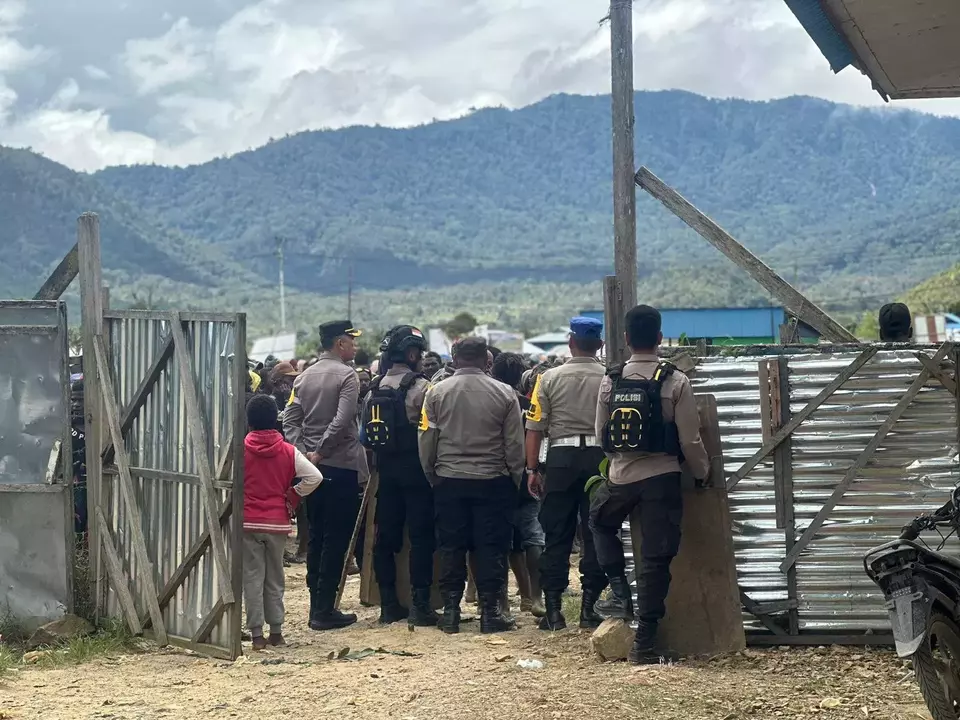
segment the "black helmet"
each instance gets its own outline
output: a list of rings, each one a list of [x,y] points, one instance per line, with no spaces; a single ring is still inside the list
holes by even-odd
[[[427,344],[422,332],[416,327],[407,325],[394,328],[388,335],[386,339],[386,351],[391,355],[395,356],[405,353],[408,348],[415,347],[425,351],[427,348]]]
[[[409,326],[395,326],[387,331],[380,344],[379,349],[381,353],[388,351],[390,344],[391,339],[393,334],[397,331]]]

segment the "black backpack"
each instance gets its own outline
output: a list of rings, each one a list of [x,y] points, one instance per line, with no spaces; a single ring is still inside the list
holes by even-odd
[[[640,452],[649,453],[663,453],[675,456],[680,456],[678,429],[674,422],[666,422],[663,416],[662,397],[662,386],[675,370],[672,364],[660,362],[652,379],[626,379],[622,376],[624,365],[616,366],[606,372],[612,381],[610,400],[610,416],[603,427],[602,446],[605,451],[611,453]]]
[[[369,399],[365,406],[362,419],[362,436],[365,447],[379,454],[390,454],[416,452],[418,445],[418,431],[416,423],[411,423],[407,415],[405,405],[407,393],[419,378],[417,374],[410,372],[404,376],[398,388],[381,388],[382,376],[373,380],[368,391]]]

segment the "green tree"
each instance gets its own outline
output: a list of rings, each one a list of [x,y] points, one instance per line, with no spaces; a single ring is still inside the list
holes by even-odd
[[[475,316],[468,312],[464,311],[459,313],[444,326],[444,330],[451,339],[459,338],[467,335],[473,331],[477,326],[478,322]]]

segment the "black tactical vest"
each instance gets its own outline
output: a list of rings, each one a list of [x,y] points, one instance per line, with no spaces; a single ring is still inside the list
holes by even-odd
[[[610,416],[603,427],[602,446],[605,452],[612,453],[641,452],[646,453],[660,453],[676,456],[680,455],[679,437],[676,422],[666,422],[663,415],[662,386],[675,370],[674,366],[665,362],[660,362],[652,379],[627,379],[622,376],[624,365],[617,366],[606,371],[612,382],[610,401]]]
[[[373,380],[369,390],[369,397],[364,410],[362,420],[362,436],[365,446],[379,455],[404,454],[418,451],[418,432],[416,423],[411,423],[407,415],[405,405],[407,393],[420,376],[411,372],[403,377],[398,388],[380,388],[382,376]]]

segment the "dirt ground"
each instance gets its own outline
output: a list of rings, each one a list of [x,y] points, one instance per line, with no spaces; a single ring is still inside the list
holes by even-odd
[[[344,598],[344,609],[359,613],[358,625],[338,632],[316,633],[306,628],[307,603],[303,565],[288,569],[286,649],[247,655],[232,663],[207,659],[174,649],[150,649],[144,653],[106,657],[82,666],[57,669],[23,668],[0,679],[0,718],[139,720],[149,718],[389,718],[421,720],[457,717],[498,720],[608,720],[613,717],[738,720],[761,718],[856,718],[902,720],[928,718],[910,670],[888,650],[824,648],[759,651],[648,669],[599,662],[590,652],[588,632],[574,629],[548,635],[537,630],[532,617],[519,617],[522,627],[515,633],[481,637],[477,623],[465,623],[459,636],[447,636],[432,628],[409,632],[405,624],[379,628],[376,609],[358,605],[359,580],[351,577]],[[377,652],[355,660],[329,660],[345,648],[355,653],[369,648],[411,655]],[[518,659],[540,660],[544,668],[529,670],[517,667]]]

